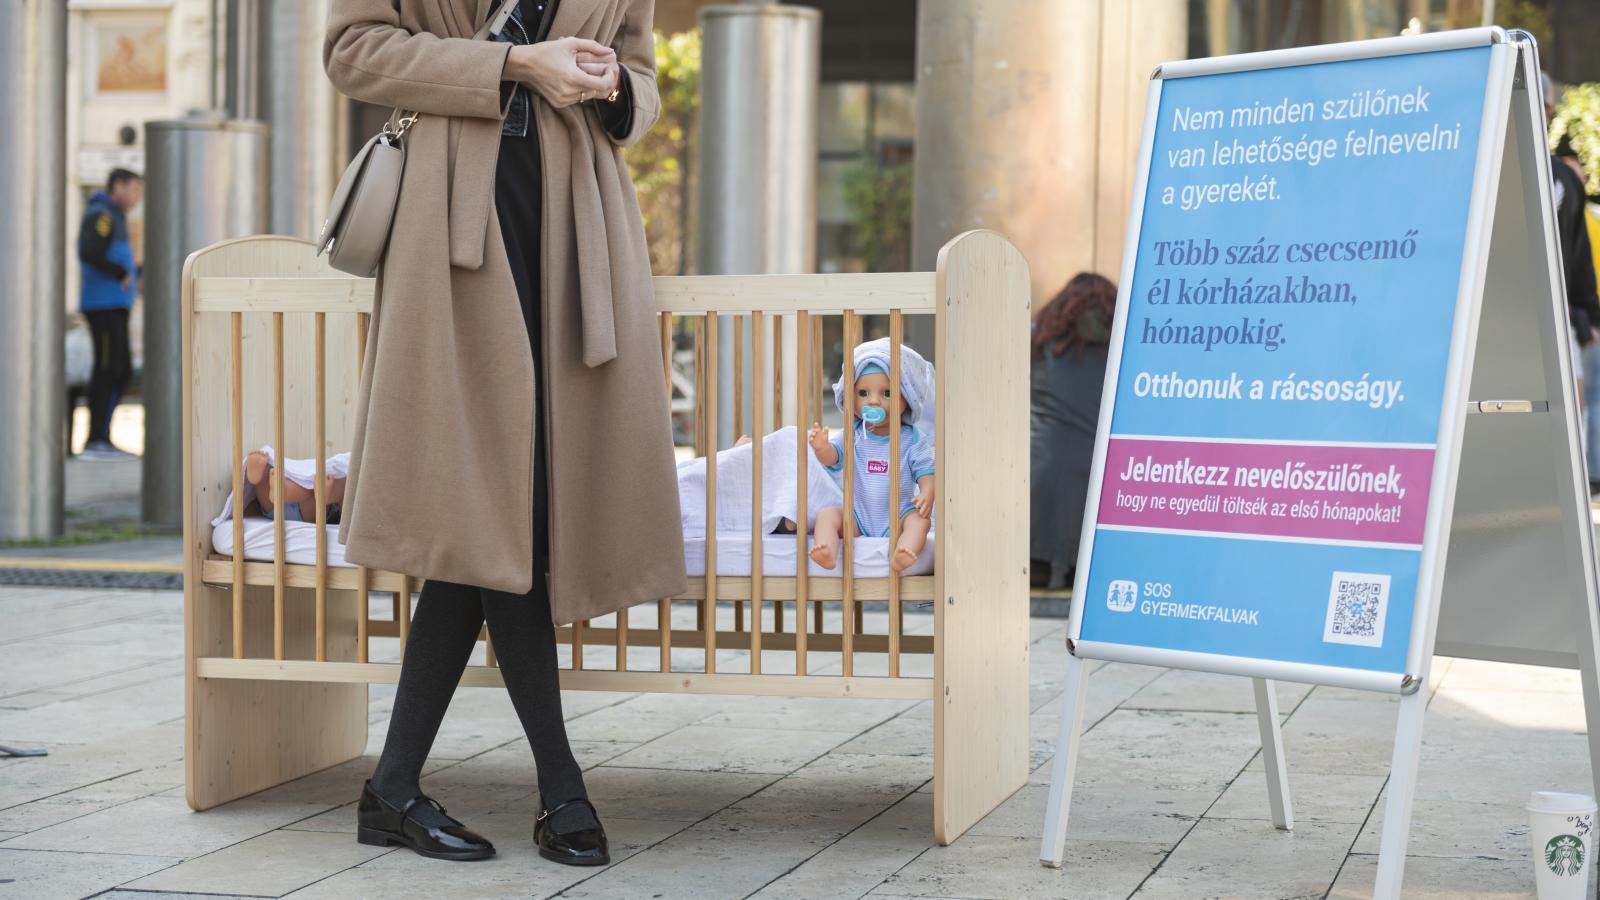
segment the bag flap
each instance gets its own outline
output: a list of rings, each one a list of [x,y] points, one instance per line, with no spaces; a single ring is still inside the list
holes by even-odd
[[[317,240],[318,254],[327,252],[356,185],[360,180],[369,159],[377,148],[398,152],[398,148],[387,140],[385,133],[380,132],[365,143],[346,168],[330,201],[328,211]]]

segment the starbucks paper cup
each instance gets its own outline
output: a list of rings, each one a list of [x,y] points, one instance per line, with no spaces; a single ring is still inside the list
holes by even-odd
[[[1590,871],[1595,867],[1592,861],[1593,836],[1597,807],[1595,799],[1581,793],[1533,792],[1527,807],[1530,818],[1530,829],[1538,900],[1585,900]]]

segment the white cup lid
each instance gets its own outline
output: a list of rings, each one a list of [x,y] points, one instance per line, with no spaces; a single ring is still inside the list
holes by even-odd
[[[1597,809],[1596,800],[1591,796],[1579,793],[1547,791],[1537,791],[1532,793],[1526,808],[1530,811],[1563,814],[1595,813]]]

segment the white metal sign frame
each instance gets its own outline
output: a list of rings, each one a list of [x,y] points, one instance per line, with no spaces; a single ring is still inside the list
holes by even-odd
[[[1549,436],[1535,435],[1549,445],[1559,518],[1577,540],[1564,551],[1571,564],[1546,583],[1571,615],[1589,722],[1592,765],[1600,781],[1600,693],[1595,658],[1600,651],[1594,542],[1589,523],[1586,477],[1578,433],[1580,419],[1566,326],[1566,303],[1559,268],[1548,154],[1544,147],[1536,48],[1530,36],[1493,27],[1167,63],[1152,74],[1099,420],[1073,598],[1068,668],[1040,860],[1061,866],[1087,690],[1086,659],[1100,659],[1238,675],[1254,679],[1273,821],[1280,830],[1292,827],[1292,814],[1272,679],[1401,694],[1375,896],[1399,897],[1435,646],[1444,596],[1446,564],[1469,412],[1548,412]],[[1100,501],[1163,83],[1169,79],[1486,46],[1490,58],[1461,265],[1416,597],[1404,672],[1387,673],[1080,640]],[[1524,277],[1548,303],[1548,315],[1539,314],[1540,359],[1495,361],[1540,369],[1547,401],[1470,398],[1487,270],[1492,264],[1497,201],[1518,204],[1511,227],[1522,227],[1537,253]],[[1497,647],[1491,634],[1470,653],[1486,658],[1563,664],[1572,654],[1544,653],[1541,648]],[[1518,196],[1501,196],[1501,165],[1509,157],[1520,166]],[[1494,337],[1484,338],[1485,353],[1495,354]],[[1538,465],[1538,459],[1507,462]],[[1512,302],[1498,295],[1490,303]]]

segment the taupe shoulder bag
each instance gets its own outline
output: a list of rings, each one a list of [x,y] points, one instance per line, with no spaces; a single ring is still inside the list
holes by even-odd
[[[382,261],[392,228],[405,162],[405,135],[420,117],[420,113],[396,108],[381,131],[365,143],[345,170],[335,190],[317,242],[318,254],[328,253],[330,265],[339,270],[360,277],[374,277]],[[474,40],[498,34],[521,0],[503,0],[498,12],[473,35]]]

